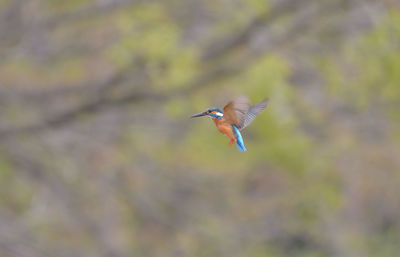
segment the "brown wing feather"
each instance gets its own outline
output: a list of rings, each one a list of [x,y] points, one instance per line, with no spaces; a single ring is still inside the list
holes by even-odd
[[[238,120],[235,114],[233,107],[233,102],[231,101],[223,108],[224,112],[224,116],[223,117],[228,123],[233,124],[238,124]]]
[[[249,101],[248,97],[244,96],[240,96],[235,99],[227,104],[224,108],[224,117],[233,124],[234,124],[239,127],[244,123],[245,117],[247,112],[249,108]]]

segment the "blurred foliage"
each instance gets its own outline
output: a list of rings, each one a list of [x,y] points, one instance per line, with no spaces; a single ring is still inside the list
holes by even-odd
[[[0,111],[3,118],[0,123],[0,256],[241,256],[256,257],[395,256],[400,249],[400,203],[397,198],[400,192],[400,120],[398,113],[400,98],[400,13],[398,4],[387,1],[287,1],[234,0],[202,1],[78,0],[61,2],[42,0],[0,1]],[[218,132],[210,119],[188,119],[190,115],[210,107],[221,107],[238,94],[246,94],[254,103],[269,97],[269,107],[243,132],[247,153],[239,153],[235,147],[228,147],[228,139]]]
[[[392,10],[377,28],[360,39],[353,43],[344,50],[342,60],[332,67],[327,66],[327,76],[331,89],[335,96],[346,97],[348,101],[353,100],[356,107],[366,108],[370,106],[371,101],[394,103],[399,101],[400,97],[400,91],[398,86],[400,82],[400,60],[399,56],[400,52],[399,44],[400,40],[400,16],[398,12]],[[350,84],[355,86],[348,86]]]

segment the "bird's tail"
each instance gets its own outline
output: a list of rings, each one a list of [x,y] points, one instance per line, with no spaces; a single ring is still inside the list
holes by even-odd
[[[237,147],[240,152],[244,152],[248,149],[245,148],[243,139],[239,130],[235,125],[231,126],[233,127],[234,134],[236,138]]]

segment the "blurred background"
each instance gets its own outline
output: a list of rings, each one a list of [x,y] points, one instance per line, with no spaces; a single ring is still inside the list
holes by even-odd
[[[398,256],[400,244],[400,5],[396,0],[98,0],[0,0],[0,257],[122,257],[129,256],[152,257],[279,257],[290,256],[313,257],[389,257]],[[248,152],[240,154],[235,147],[228,147],[228,138],[219,133],[210,119],[188,119],[190,115],[211,107],[223,107],[230,99],[241,94],[248,95],[253,103],[269,97],[270,105],[243,133]]]

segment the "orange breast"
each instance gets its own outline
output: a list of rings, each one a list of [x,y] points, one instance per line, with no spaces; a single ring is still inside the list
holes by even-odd
[[[219,120],[215,118],[216,119],[213,119],[216,126],[220,132],[226,135],[231,139],[235,139],[235,137],[232,128],[231,124],[230,124],[223,119],[223,118]]]

